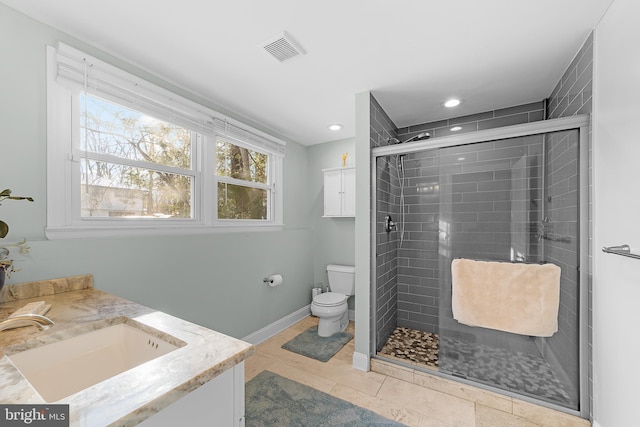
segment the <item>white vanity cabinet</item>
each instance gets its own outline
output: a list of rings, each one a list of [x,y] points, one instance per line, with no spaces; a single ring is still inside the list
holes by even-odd
[[[229,427],[245,427],[244,363],[241,362],[203,385],[139,424],[142,427],[173,427],[177,426],[202,427],[222,426]]]
[[[337,168],[323,169],[324,179],[324,217],[355,217],[355,166]]]

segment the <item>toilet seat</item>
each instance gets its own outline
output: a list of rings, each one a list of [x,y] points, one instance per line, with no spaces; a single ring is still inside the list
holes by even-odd
[[[338,306],[342,304],[347,301],[347,296],[339,293],[330,292],[326,292],[318,295],[313,298],[313,303],[320,307],[333,307]]]

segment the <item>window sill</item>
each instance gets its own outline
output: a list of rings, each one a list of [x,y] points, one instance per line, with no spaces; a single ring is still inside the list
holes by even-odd
[[[282,224],[266,224],[260,225],[230,224],[228,225],[206,226],[199,225],[191,226],[180,225],[172,226],[163,225],[165,226],[151,225],[142,227],[137,226],[79,227],[46,227],[45,232],[46,238],[50,240],[80,239],[95,238],[124,237],[161,236],[176,236],[233,233],[238,232],[265,232],[282,231],[284,227]]]

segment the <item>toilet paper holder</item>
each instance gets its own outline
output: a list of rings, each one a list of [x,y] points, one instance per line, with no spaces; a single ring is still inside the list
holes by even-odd
[[[279,285],[282,284],[283,280],[282,276],[279,274],[274,274],[270,276],[263,278],[263,283],[267,283],[270,287],[274,287]]]

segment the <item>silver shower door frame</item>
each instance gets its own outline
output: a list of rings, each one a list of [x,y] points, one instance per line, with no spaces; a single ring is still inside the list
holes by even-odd
[[[371,297],[372,311],[370,329],[370,357],[377,358],[376,352],[377,340],[376,332],[377,318],[376,302],[377,278],[376,272],[377,226],[377,158],[397,154],[409,154],[431,149],[451,147],[483,142],[542,134],[560,131],[579,130],[579,220],[580,224],[579,241],[579,352],[580,410],[576,411],[546,402],[492,387],[439,372],[428,370],[430,374],[461,382],[483,389],[489,390],[588,419],[590,412],[590,392],[588,372],[589,366],[588,328],[589,304],[589,274],[590,268],[589,231],[589,143],[590,115],[577,115],[569,117],[541,121],[443,137],[438,137],[415,142],[372,148],[371,153],[371,204],[370,208],[371,218]]]

